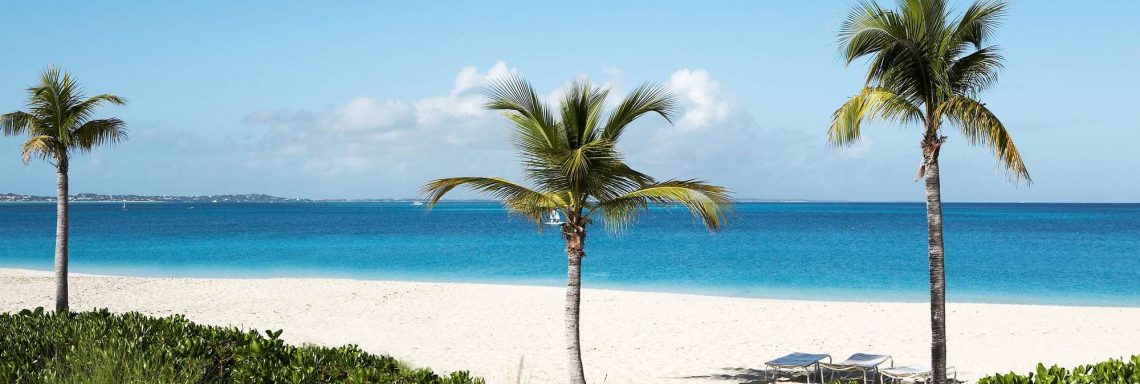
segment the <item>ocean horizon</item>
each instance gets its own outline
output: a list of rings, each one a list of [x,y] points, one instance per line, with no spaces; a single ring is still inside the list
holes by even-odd
[[[87,203],[71,205],[71,272],[131,276],[252,278],[293,277],[564,286],[565,258],[558,231],[511,216],[496,202],[444,202],[432,210],[402,202],[331,202],[244,204],[129,203]],[[744,202],[735,204],[723,232],[709,233],[681,207],[654,207],[623,233],[610,233],[598,222],[587,239],[582,286],[593,288],[781,299],[928,302],[925,206],[921,203]],[[945,203],[947,301],[1059,305],[1140,307],[1140,204],[1038,203]],[[0,267],[42,270],[52,269],[55,203],[0,203]]]

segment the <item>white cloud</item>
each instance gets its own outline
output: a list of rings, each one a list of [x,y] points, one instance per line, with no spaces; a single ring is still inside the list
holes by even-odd
[[[675,72],[666,84],[670,88],[677,94],[683,107],[683,112],[676,125],[686,130],[706,128],[712,125],[723,123],[734,110],[736,106],[734,98],[726,92],[721,84],[713,80],[707,71],[700,69],[693,70],[682,69]]]
[[[861,159],[870,149],[872,143],[869,138],[853,147],[838,151],[827,146],[825,132],[784,127],[765,126],[738,102],[737,97],[704,69],[682,69],[673,73],[666,84],[678,97],[680,109],[673,125],[652,119],[638,122],[622,145],[635,168],[660,178],[699,178],[726,185],[735,191],[743,191],[743,197],[765,197],[798,198],[811,193],[809,189],[795,188],[787,184],[786,180],[809,180],[805,187],[825,188],[835,169],[842,169]]]
[[[518,72],[501,61],[483,71],[473,66],[462,68],[456,75],[451,89],[436,96],[414,99],[380,99],[362,96],[320,111],[263,111],[250,114],[245,120],[248,124],[267,127],[258,150],[251,154],[246,164],[256,169],[278,170],[288,176],[300,172],[310,180],[360,189],[363,183],[380,183],[389,194],[409,196],[426,180],[437,177],[477,175],[517,177],[520,170],[509,143],[510,124],[497,114],[483,109],[484,98],[479,90],[491,80]],[[663,179],[697,177],[726,184],[736,190],[746,190],[749,196],[790,195],[784,190],[767,188],[784,179],[814,178],[837,161],[851,162],[863,157],[871,147],[870,139],[840,152],[826,146],[824,133],[817,135],[796,129],[763,127],[738,103],[735,95],[704,69],[682,69],[674,72],[664,84],[677,94],[680,108],[673,125],[651,115],[638,121],[620,144],[634,167]],[[618,68],[601,68],[602,86],[611,87],[611,105],[624,97],[625,72]],[[548,102],[556,104],[566,85],[543,94]]]
[[[363,131],[396,127],[407,124],[414,117],[412,108],[408,103],[400,100],[390,100],[382,101],[367,97],[361,97],[352,100],[338,111],[338,113],[332,117],[340,121],[330,122],[330,126],[338,130]]]
[[[387,176],[414,175],[429,168],[443,167],[446,162],[472,164],[471,157],[501,159],[507,150],[502,122],[481,107],[485,98],[477,91],[491,80],[518,72],[501,61],[482,72],[473,66],[462,68],[456,76],[452,89],[444,95],[413,100],[393,99],[382,100],[371,97],[357,97],[340,106],[318,111],[258,111],[246,117],[245,122],[250,125],[269,126],[258,151],[251,155],[247,165],[255,167],[274,167],[284,169],[298,169],[308,174],[320,176],[338,176],[369,173]]]

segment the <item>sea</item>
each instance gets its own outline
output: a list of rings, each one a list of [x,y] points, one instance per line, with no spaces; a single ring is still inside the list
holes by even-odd
[[[558,227],[539,225],[510,215],[495,202],[443,202],[431,210],[408,202],[374,203],[319,202],[262,204],[204,203],[114,203],[72,203],[71,208],[71,272],[160,277],[209,277],[232,278],[305,277],[558,286],[565,285],[566,258]],[[721,232],[709,232],[682,207],[654,207],[622,232],[614,232],[599,221],[589,228],[583,265],[584,287],[742,297],[852,301],[924,302],[930,300],[925,209],[921,203],[808,203],[735,203],[728,222]],[[1058,305],[1140,307],[1140,204],[1059,204],[949,203],[944,206],[947,293],[948,301]],[[0,203],[0,268],[52,270],[55,203]]]

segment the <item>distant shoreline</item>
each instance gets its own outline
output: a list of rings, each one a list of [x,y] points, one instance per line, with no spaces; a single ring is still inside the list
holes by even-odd
[[[193,203],[208,204],[295,204],[318,203],[368,203],[391,204],[409,204],[423,199],[371,200],[331,199],[325,200],[307,199],[293,201],[267,201],[263,202],[251,201],[246,202],[236,201],[172,201],[150,200],[126,200],[125,203],[154,203],[187,204]],[[824,201],[802,200],[734,200],[731,204],[896,204],[903,205],[926,204],[922,201]],[[944,201],[943,204],[952,205],[966,204],[979,205],[1128,205],[1140,205],[1140,202],[982,202],[960,201]],[[441,200],[439,204],[452,203],[484,203],[490,204],[502,202],[491,200]],[[69,200],[69,203],[123,203],[123,200]],[[20,201],[0,200],[0,204],[13,203],[57,203],[53,200]]]

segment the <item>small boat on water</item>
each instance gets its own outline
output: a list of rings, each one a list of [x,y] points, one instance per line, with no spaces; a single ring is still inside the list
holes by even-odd
[[[121,208],[121,210],[127,210],[126,200],[124,198]]]
[[[414,206],[421,206],[425,204],[421,201],[415,200],[417,201],[413,201],[412,204]]]
[[[548,225],[561,225],[565,223],[562,219],[560,215],[557,210],[551,210],[548,220],[545,224]]]

